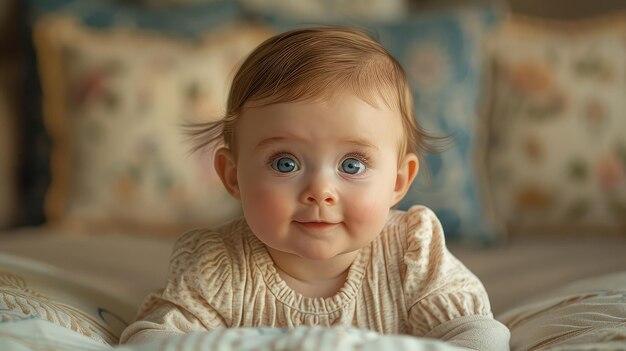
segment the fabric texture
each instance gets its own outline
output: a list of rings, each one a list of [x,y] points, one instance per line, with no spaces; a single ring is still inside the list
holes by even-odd
[[[86,28],[67,17],[51,17],[38,23],[35,34],[42,76],[47,126],[53,140],[52,181],[46,200],[46,214],[49,221],[80,232],[94,232],[95,228],[118,227],[149,233],[177,233],[182,230],[201,225],[214,225],[231,219],[240,213],[239,203],[226,192],[213,169],[212,149],[190,155],[191,146],[181,127],[186,122],[201,122],[221,117],[225,106],[229,78],[238,62],[270,33],[265,28],[244,25],[221,27],[199,43],[151,35],[136,31],[120,30],[97,31]]]
[[[626,231],[626,112],[626,12],[602,18],[570,23],[553,22],[513,16],[491,40],[490,47],[493,64],[488,165],[489,178],[497,211],[514,235],[527,235],[547,233],[574,235],[587,232],[595,235],[624,235]]]
[[[24,23],[25,31],[18,36],[23,38],[24,86],[23,113],[21,117],[26,128],[20,136],[23,141],[21,151],[24,156],[21,178],[21,225],[37,225],[45,222],[44,203],[51,181],[51,165],[52,141],[43,119],[41,77],[37,66],[39,58],[31,39],[34,28],[43,18],[50,16],[65,16],[73,18],[77,23],[88,28],[105,29],[124,28],[128,30],[139,30],[186,39],[199,39],[214,29],[226,24],[235,22],[241,15],[235,1],[219,0],[198,2],[184,6],[149,7],[140,5],[138,1],[80,0],[17,0],[24,16],[17,21]]]
[[[322,0],[313,2],[305,0],[292,0],[287,2],[278,0],[240,0],[241,7],[248,12],[267,15],[278,15],[296,22],[301,22],[316,23],[320,21],[330,21],[355,20],[368,21],[375,23],[399,21],[407,17],[410,5],[408,0],[354,0],[350,1],[338,0]]]
[[[202,1],[198,0],[140,0],[118,1],[86,0],[26,0],[25,4],[29,19],[36,21],[50,15],[61,15],[71,17],[81,24],[91,28],[109,29],[114,28],[129,28],[151,30],[163,34],[173,35],[190,38],[200,37],[209,30],[237,20],[241,15],[236,2],[225,0]],[[148,5],[150,1],[156,2],[161,1],[163,5],[167,2],[184,1],[188,2],[184,6],[143,6],[142,2]]]
[[[461,351],[468,350],[436,340],[398,335],[381,335],[370,331],[348,327],[321,328],[317,327],[300,327],[292,329],[262,328],[241,328],[223,329],[179,335],[138,344],[130,344],[110,346],[99,343],[78,333],[43,320],[35,319],[24,319],[8,323],[0,323],[0,348],[4,351],[35,351],[44,350],[67,351],[150,351],[158,350],[169,351],[189,351],[208,350],[231,351],[269,350],[282,351],[376,351],[383,350],[406,351]]]
[[[626,330],[623,325],[626,318],[626,271],[577,281],[536,297],[526,304],[503,314],[498,318],[512,330],[511,350],[614,350],[623,349],[626,342]]]
[[[223,7],[227,6],[229,2],[233,3],[232,1],[224,0],[129,0],[130,3],[136,4],[158,8],[165,8],[169,10],[175,10],[180,7],[187,6],[187,7],[192,6],[205,5],[215,7]]]
[[[215,230],[201,229],[189,232],[179,239],[172,254],[167,283],[164,289],[149,295],[141,308],[136,321],[124,331],[121,342],[136,341],[167,335],[220,328],[257,327],[293,328],[300,326],[318,326],[327,327],[341,325],[367,329],[384,334],[402,334],[439,337],[465,347],[481,350],[486,340],[493,344],[487,349],[502,350],[508,343],[508,330],[492,318],[487,294],[478,278],[447,251],[440,223],[432,212],[425,207],[415,206],[406,212],[396,211],[392,212],[382,233],[368,246],[361,250],[349,270],[345,284],[334,296],[326,298],[313,298],[305,297],[292,290],[279,275],[265,246],[251,232],[244,219],[237,219]]]
[[[487,85],[485,74],[486,59],[483,44],[490,30],[498,25],[503,12],[499,7],[468,7],[411,18],[397,25],[386,26],[380,30],[381,40],[395,57],[399,59],[408,74],[415,103],[416,118],[427,131],[435,135],[449,138],[449,143],[442,145],[442,153],[426,156],[426,164],[399,205],[399,209],[406,209],[415,204],[423,204],[433,209],[443,225],[447,238],[477,243],[492,243],[504,240],[506,233],[499,218],[495,215],[484,169],[486,153],[485,145],[486,125],[483,120],[483,88]]]
[[[69,277],[67,273],[37,261],[22,258],[5,254],[0,254],[0,324],[31,319],[38,319],[45,320],[83,335],[104,345],[116,344],[120,334],[132,317],[132,307],[114,297],[96,289],[89,285]]]
[[[493,210],[485,172],[486,152],[485,146],[486,124],[483,120],[483,101],[482,88],[486,85],[485,78],[486,59],[483,44],[489,32],[499,23],[504,11],[497,6],[467,6],[436,11],[430,11],[408,15],[395,22],[367,22],[357,17],[345,17],[320,23],[351,25],[363,28],[378,40],[402,65],[407,74],[413,93],[417,121],[430,133],[442,137],[449,137],[448,141],[440,145],[444,152],[425,156],[426,165],[421,165],[420,173],[399,206],[404,211],[415,204],[424,204],[433,210],[441,221],[447,238],[480,243],[491,243],[502,240],[505,236],[504,228]],[[262,20],[280,31],[306,26],[286,16],[257,9]]]

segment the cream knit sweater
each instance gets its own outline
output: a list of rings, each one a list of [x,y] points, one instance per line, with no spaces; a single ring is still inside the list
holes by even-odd
[[[227,327],[269,327],[290,328],[298,326],[324,326],[345,325],[368,329],[385,334],[405,334],[446,340],[456,345],[478,350],[508,350],[509,331],[506,327],[493,319],[487,294],[481,282],[446,249],[441,225],[433,212],[423,206],[414,206],[406,212],[392,211],[383,232],[368,246],[362,249],[351,266],[344,286],[334,296],[326,298],[305,297],[295,292],[281,279],[263,243],[256,238],[242,217],[214,230],[202,229],[189,232],[180,238],[174,248],[165,288],[149,295],[140,310],[137,321],[130,325],[121,336],[122,343],[181,333]]]

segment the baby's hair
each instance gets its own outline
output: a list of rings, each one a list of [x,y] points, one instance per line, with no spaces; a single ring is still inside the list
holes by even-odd
[[[271,37],[257,47],[245,60],[235,74],[228,97],[226,113],[220,120],[187,126],[192,139],[194,152],[211,144],[222,142],[236,155],[236,124],[244,106],[260,106],[306,100],[327,99],[340,92],[352,93],[374,107],[381,101],[389,108],[400,113],[405,135],[400,145],[399,160],[409,152],[416,153],[422,165],[424,153],[436,153],[437,149],[432,142],[446,139],[429,135],[419,126],[415,118],[413,99],[405,71],[397,60],[390,55],[375,39],[359,29],[335,26],[326,26],[291,30]]]

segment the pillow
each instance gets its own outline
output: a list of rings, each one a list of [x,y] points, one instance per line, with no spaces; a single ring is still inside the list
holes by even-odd
[[[140,0],[119,1],[87,0],[21,0],[19,14],[23,16],[18,22],[23,23],[23,50],[25,93],[22,118],[25,127],[22,135],[24,162],[20,176],[22,186],[20,190],[22,201],[20,212],[24,224],[37,225],[45,222],[44,207],[44,198],[51,181],[50,166],[51,141],[43,122],[41,102],[42,98],[41,85],[37,64],[37,57],[31,41],[31,32],[39,19],[48,15],[65,15],[75,18],[77,22],[89,27],[98,28],[137,28],[184,38],[197,38],[217,27],[233,22],[241,15],[236,2],[227,0],[197,1],[193,4],[183,6],[149,7],[139,5]]]
[[[224,109],[229,79],[237,63],[253,48],[268,36],[268,31],[258,26],[237,25],[225,26],[197,42],[186,41],[122,29],[96,30],[80,25],[70,17],[53,16],[39,21],[34,32],[42,80],[46,124],[53,141],[52,160],[52,182],[46,198],[46,214],[49,221],[79,232],[116,228],[131,228],[138,231],[171,233],[201,225],[214,225],[241,213],[239,204],[225,191],[213,170],[212,153],[189,154],[191,147],[180,127],[183,123],[204,121],[208,118],[218,118]]]
[[[452,136],[453,145],[442,154],[426,156],[427,167],[421,166],[422,175],[428,167],[431,177],[419,176],[399,205],[399,209],[406,209],[415,204],[422,204],[432,208],[442,223],[447,238],[475,242],[493,242],[503,238],[502,226],[493,214],[483,172],[485,152],[483,139],[486,125],[481,118],[481,87],[483,83],[483,70],[484,58],[481,44],[490,28],[497,24],[503,12],[499,7],[482,6],[457,8],[413,14],[398,22],[352,22],[345,18],[339,19],[335,23],[360,26],[376,33],[381,43],[404,67],[413,90],[417,118],[420,124],[431,133],[441,136]],[[286,18],[264,14],[261,18],[281,30],[291,29],[302,25],[290,22]]]
[[[626,271],[624,271],[578,281],[535,298],[523,305],[506,312],[497,318],[511,330],[511,350],[612,350],[623,349],[626,332],[623,325],[626,318]]]
[[[494,67],[492,81],[488,164],[489,182],[492,188],[495,206],[513,235],[529,235],[549,232],[573,235],[592,232],[596,235],[626,233],[626,107],[626,13],[608,17],[568,23],[550,22],[518,17],[514,17],[503,26],[490,44]]]
[[[236,2],[225,0],[202,1],[198,0],[169,0],[175,2],[185,1],[189,4],[174,6],[141,6],[142,0],[113,1],[93,0],[26,0],[26,9],[29,20],[33,23],[37,21],[42,17],[50,15],[62,15],[74,18],[78,22],[86,26],[96,28],[114,28],[118,27],[147,29],[165,34],[197,38],[212,29],[235,21],[241,16]],[[166,3],[168,0],[146,0],[148,3],[152,1]]]
[[[187,6],[204,4],[208,4],[213,5],[228,2],[228,0],[126,0],[133,3],[141,4],[145,6],[160,7],[168,7],[170,8],[182,6]]]
[[[123,330],[134,318],[136,308],[102,291],[69,277],[67,273],[37,261],[0,253],[0,323],[34,318],[48,321],[79,333],[105,344],[112,345],[117,344],[120,335]]]
[[[485,84],[484,68],[485,60],[482,43],[488,33],[498,22],[503,13],[496,7],[470,7],[417,18],[396,26],[389,26],[381,31],[381,38],[393,55],[399,58],[409,76],[415,102],[417,119],[426,130],[436,135],[452,137],[450,147],[440,154],[426,156],[426,165],[424,169],[430,177],[419,176],[400,205],[401,210],[418,203],[423,204],[433,209],[442,223],[445,233],[449,239],[479,243],[494,243],[503,239],[505,235],[501,224],[494,214],[485,180],[484,167],[486,151],[484,147],[485,124],[482,119],[482,88]]]
[[[277,15],[282,18],[287,18],[291,21],[312,23],[322,21],[335,21],[348,19],[355,20],[378,22],[388,22],[397,21],[405,18],[408,12],[409,5],[409,1],[405,0],[354,0],[350,1],[338,0],[313,1],[303,0],[293,0],[289,1],[273,0],[240,0],[241,6],[248,12],[266,15]]]
[[[0,348],[4,351],[46,350],[139,351],[167,350],[180,351],[214,350],[227,351],[271,350],[294,351],[311,351],[315,350],[334,351],[349,351],[353,350],[366,351],[388,350],[401,351],[462,351],[462,348],[439,340],[401,335],[383,335],[367,330],[344,326],[338,326],[327,328],[318,327],[274,328],[226,328],[182,334],[176,334],[148,341],[111,347],[99,344],[95,341],[69,330],[43,320],[30,319],[7,323],[0,322]]]
[[[102,351],[110,351],[117,348],[93,339],[74,331],[42,319],[26,317],[22,317],[9,320],[0,321],[0,334],[3,336],[0,339],[0,348],[4,351],[34,351],[38,350],[73,351],[79,350]],[[118,347],[119,350],[130,351],[126,348]]]

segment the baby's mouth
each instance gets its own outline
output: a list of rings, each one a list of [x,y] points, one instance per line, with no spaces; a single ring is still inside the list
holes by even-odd
[[[294,221],[299,225],[309,229],[326,229],[331,228],[339,224],[337,223],[324,222],[312,221],[309,222],[305,221]]]

